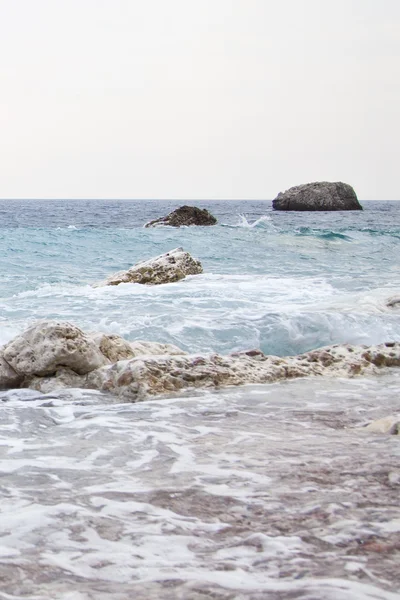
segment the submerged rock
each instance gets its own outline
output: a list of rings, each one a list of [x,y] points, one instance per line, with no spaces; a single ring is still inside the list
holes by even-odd
[[[400,295],[397,295],[392,297],[387,300],[387,306],[391,308],[400,308]]]
[[[121,283],[136,283],[150,285],[155,285],[174,282],[184,279],[188,275],[199,274],[203,272],[201,263],[180,247],[148,260],[139,262],[126,271],[120,271],[108,277],[105,281],[95,285],[95,287],[113,285],[118,285]]]
[[[340,182],[314,182],[293,187],[284,192],[280,192],[277,197],[273,200],[273,207],[275,210],[298,211],[327,211],[350,210],[363,210],[361,206],[354,190],[350,185]]]
[[[165,216],[151,221],[144,226],[147,227],[152,227],[164,225],[176,227],[197,225],[195,226],[209,226],[217,224],[217,220],[207,209],[201,209],[197,207],[184,205]]]
[[[360,430],[372,433],[377,433],[393,435],[400,435],[400,415],[393,415],[373,421],[369,424]]]

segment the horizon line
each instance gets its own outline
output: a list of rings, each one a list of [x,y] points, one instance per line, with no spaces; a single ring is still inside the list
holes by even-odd
[[[7,201],[65,201],[142,201],[186,202],[230,202],[272,202],[275,198],[132,198],[110,197],[57,197],[19,197],[17,198],[0,198],[0,202]],[[361,202],[396,202],[400,201],[400,198],[396,199],[357,199]]]

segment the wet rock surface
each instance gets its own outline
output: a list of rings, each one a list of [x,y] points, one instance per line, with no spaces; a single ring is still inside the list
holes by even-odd
[[[350,210],[362,210],[362,207],[353,188],[349,185],[341,182],[314,182],[292,187],[284,192],[280,192],[277,197],[273,200],[273,207],[275,210],[298,211],[327,211]]]
[[[145,261],[141,261],[126,271],[117,272],[110,276],[105,281],[95,285],[94,287],[117,285],[124,283],[136,283],[148,285],[156,285],[175,282],[179,281],[189,275],[201,274],[203,271],[201,263],[180,247],[163,254]]]
[[[40,376],[52,375],[61,367],[69,368],[78,374],[83,375],[107,363],[106,358],[100,351],[92,339],[76,326],[70,323],[61,321],[40,321],[15,338],[2,349],[3,358],[16,373],[25,376],[35,375]]]
[[[146,224],[145,227],[166,226],[178,227],[185,226],[209,226],[217,224],[217,220],[207,209],[201,209],[197,207],[184,205],[175,210],[166,216],[153,220]]]
[[[2,388],[27,387],[44,392],[71,387],[100,390],[132,402],[140,401],[149,396],[174,395],[201,388],[217,388],[255,383],[270,383],[281,380],[313,376],[322,377],[353,377],[359,375],[376,375],[383,370],[393,367],[400,367],[400,343],[392,342],[375,346],[334,345],[292,357],[267,356],[258,350],[238,352],[226,356],[217,354],[203,355],[189,355],[173,345],[139,341],[131,343],[116,335],[99,334],[86,334],[70,323],[45,321],[33,326],[4,347],[0,373]]]

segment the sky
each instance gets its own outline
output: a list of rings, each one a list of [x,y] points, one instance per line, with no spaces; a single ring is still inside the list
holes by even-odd
[[[400,200],[400,0],[0,0],[0,198],[270,199],[291,186],[318,180],[343,181],[354,186],[360,199]]]

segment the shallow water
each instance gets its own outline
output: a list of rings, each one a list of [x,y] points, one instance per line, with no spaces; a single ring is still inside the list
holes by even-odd
[[[398,436],[376,435],[361,430],[364,423],[399,410],[400,374],[397,370],[376,379],[332,380],[313,379],[261,386],[250,386],[177,399],[163,399],[136,404],[116,404],[112,398],[98,393],[71,390],[44,396],[32,391],[1,393],[0,475],[1,479],[0,598],[17,598],[77,600],[116,598],[211,598],[395,599],[400,589],[398,562],[400,547],[400,448]]]

